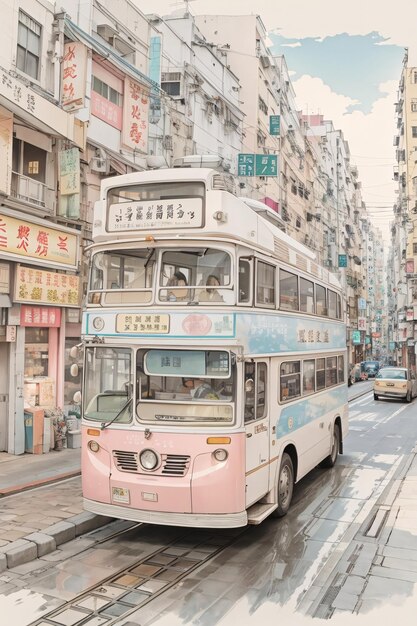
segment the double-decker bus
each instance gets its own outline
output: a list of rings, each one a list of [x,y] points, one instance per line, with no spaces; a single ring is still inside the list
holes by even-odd
[[[227,177],[214,169],[182,168],[133,173],[104,180],[95,209],[88,290],[83,314],[84,372],[82,403],[82,478],[85,509],[112,517],[158,524],[226,528],[259,523],[269,515],[284,516],[290,507],[294,484],[320,463],[333,467],[348,430],[346,338],[341,289],[335,276],[316,263],[314,253],[288,236],[274,222],[276,214],[260,203],[235,197],[228,189]]]

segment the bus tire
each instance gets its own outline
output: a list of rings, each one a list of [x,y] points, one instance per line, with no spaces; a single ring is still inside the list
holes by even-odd
[[[325,468],[331,468],[335,465],[339,451],[340,445],[340,429],[339,424],[335,423],[334,425],[332,439],[332,444],[331,451],[328,457],[327,457],[322,461],[321,466]]]
[[[289,510],[292,498],[294,485],[294,470],[291,458],[286,452],[282,456],[278,477],[277,494],[278,506],[273,513],[273,516],[279,518],[285,516]]]
[[[379,396],[375,393],[374,394],[374,400],[377,401],[379,400]]]

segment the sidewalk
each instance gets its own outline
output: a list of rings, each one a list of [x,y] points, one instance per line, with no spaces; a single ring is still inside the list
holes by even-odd
[[[17,566],[54,551],[60,545],[109,522],[109,518],[83,512],[80,473],[80,449],[65,449],[59,452],[52,451],[48,454],[38,455],[27,454],[16,456],[0,452],[0,571]]]

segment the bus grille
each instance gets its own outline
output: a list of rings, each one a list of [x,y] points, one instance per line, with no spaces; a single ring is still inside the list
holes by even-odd
[[[164,460],[161,472],[163,475],[180,476],[184,476],[188,468],[190,457],[183,455],[170,455],[172,454],[166,456],[165,460]]]
[[[160,468],[154,473],[169,476],[184,476],[188,469],[190,461],[190,456],[186,455],[162,455],[162,463]],[[138,454],[135,452],[114,450],[113,453],[114,462],[118,470],[121,471],[136,473],[140,473],[143,471],[138,462]]]
[[[116,450],[112,452],[117,469],[122,471],[137,472],[138,470],[138,462],[137,453],[128,451],[120,451]]]

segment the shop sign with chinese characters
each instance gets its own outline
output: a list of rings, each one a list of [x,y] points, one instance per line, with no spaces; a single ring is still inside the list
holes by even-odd
[[[108,221],[108,232],[124,231],[163,228],[190,228],[202,226],[202,221],[203,215],[201,198],[188,199],[149,201],[139,202],[119,203],[111,204],[109,208]]]
[[[4,214],[0,214],[0,253],[7,254],[13,257],[35,259],[44,263],[56,263],[65,267],[76,268],[77,260],[78,236],[68,232],[46,227],[42,225],[18,219]]]
[[[366,330],[366,317],[358,317],[358,329],[361,330]]]
[[[80,278],[76,276],[45,271],[32,268],[23,267],[18,264],[16,272],[16,278],[14,300],[17,302],[37,302],[43,304],[68,307],[78,307],[80,298]]]
[[[5,71],[0,70],[0,95],[26,113],[30,114],[39,121],[44,123],[55,132],[72,141],[75,139],[74,134],[74,118],[53,103],[48,101],[47,99],[33,90],[15,77],[11,76]]]
[[[60,189],[61,195],[65,195],[78,194],[80,191],[80,160],[79,156],[80,154],[78,148],[71,148],[71,149],[60,151],[59,156]]]
[[[148,128],[149,106],[149,96],[148,89],[127,77],[124,84],[123,127],[122,134],[122,141],[125,146],[131,149],[146,153],[148,148]]]
[[[156,334],[165,334],[169,333],[169,328],[170,316],[166,314],[118,314],[116,320],[116,331],[120,333]]]
[[[64,54],[62,62],[62,105],[65,110],[72,111],[84,107],[86,78],[87,48],[81,42],[70,42],[64,45]]]
[[[26,327],[61,327],[61,311],[59,308],[51,307],[41,307],[28,306],[22,305],[21,310],[20,325]]]

